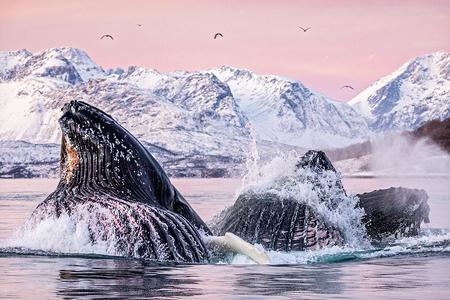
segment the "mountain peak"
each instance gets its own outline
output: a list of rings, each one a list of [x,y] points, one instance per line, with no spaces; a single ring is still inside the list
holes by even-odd
[[[44,51],[41,53],[52,56],[60,56],[68,60],[75,68],[83,81],[85,82],[91,79],[102,77],[106,74],[104,70],[96,64],[94,62],[85,51],[77,48],[69,47],[60,47],[58,48],[51,48]]]
[[[17,51],[4,52],[0,52],[0,80],[15,80],[29,76],[48,77],[59,78],[71,84],[77,84],[81,82],[85,82],[91,79],[101,77],[106,74],[102,68],[95,64],[85,51],[76,48],[66,47],[60,47],[56,48],[50,48],[33,54],[25,49]]]
[[[403,65],[393,73],[379,80],[348,102],[352,106],[366,117],[371,128],[376,131],[395,130],[409,130],[417,128],[425,122],[435,118],[444,119],[450,116],[450,107],[449,103],[450,93],[450,53],[442,51],[417,57]]]

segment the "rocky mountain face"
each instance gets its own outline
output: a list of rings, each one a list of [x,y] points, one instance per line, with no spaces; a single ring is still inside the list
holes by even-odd
[[[446,52],[437,52],[432,54],[419,57],[405,64],[392,74],[381,79],[352,99],[349,104],[365,116],[371,129],[376,132],[384,132],[394,130],[414,130],[426,122],[435,119],[443,120],[450,117],[450,54]]]

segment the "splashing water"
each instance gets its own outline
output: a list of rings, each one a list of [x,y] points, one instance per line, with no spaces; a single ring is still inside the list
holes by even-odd
[[[22,227],[18,229],[10,239],[6,240],[2,246],[9,248],[22,248],[59,253],[97,254],[104,255],[121,256],[123,253],[118,252],[115,246],[116,242],[115,233],[107,227],[102,229],[109,238],[105,240],[99,240],[93,243],[91,239],[93,222],[92,212],[85,207],[79,207],[75,215],[70,216],[66,213],[63,213],[58,217],[51,215],[43,219],[36,223],[30,218]],[[102,208],[97,209],[102,210]]]
[[[246,172],[243,177],[243,183],[245,184],[254,180],[258,177],[258,174],[259,170],[258,165],[260,162],[260,158],[257,146],[257,139],[255,130],[251,127],[249,128],[250,134],[250,138],[251,138],[250,142],[248,155],[246,161]]]
[[[341,174],[331,171],[324,171],[319,174],[315,171],[307,168],[305,169],[296,167],[299,156],[294,151],[286,154],[281,154],[265,165],[251,164],[257,170],[249,170],[246,181],[242,187],[240,193],[246,193],[250,192],[258,194],[270,193],[275,195],[282,199],[293,199],[312,208],[325,220],[339,229],[344,236],[347,246],[354,247],[361,247],[365,248],[370,247],[369,241],[365,238],[366,234],[365,227],[361,220],[364,214],[363,209],[357,207],[358,198],[352,196],[348,196],[342,188],[341,183]]]
[[[130,203],[98,199],[98,201],[88,201],[82,204],[78,203],[69,203],[71,207],[70,213],[62,211],[58,218],[53,208],[53,203],[39,206],[23,227],[18,230],[12,239],[6,242],[6,248],[24,248],[59,253],[84,254],[94,254],[140,258],[162,261],[202,261],[206,259],[207,252],[199,238],[184,228],[188,222],[181,218],[179,222],[169,212],[138,203]],[[183,234],[180,230],[186,230]]]

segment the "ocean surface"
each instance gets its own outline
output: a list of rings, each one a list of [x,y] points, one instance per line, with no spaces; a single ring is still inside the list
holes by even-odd
[[[38,204],[55,188],[57,181],[44,179],[0,179],[0,299],[98,299],[102,298],[139,299],[147,298],[162,299],[381,299],[450,299],[450,178],[344,178],[344,186],[349,193],[356,193],[394,186],[400,186],[425,189],[429,195],[431,224],[423,224],[423,231],[420,237],[399,240],[389,245],[365,248],[334,248],[311,252],[295,252],[291,253],[269,252],[273,265],[257,265],[247,258],[238,255],[229,262],[214,264],[169,264],[95,254],[84,251],[67,253],[45,250],[44,243],[69,240],[73,241],[74,237],[51,235],[44,230],[27,235],[27,247],[9,247],[17,242],[17,232]],[[174,184],[203,218],[209,220],[227,206],[232,205],[241,184],[240,179],[172,179]]]

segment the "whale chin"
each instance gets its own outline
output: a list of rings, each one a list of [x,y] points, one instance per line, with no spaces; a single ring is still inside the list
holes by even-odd
[[[31,220],[35,225],[47,218],[58,218],[63,215],[68,216],[75,223],[84,222],[90,233],[91,243],[107,243],[118,255],[184,262],[202,262],[208,259],[209,253],[202,239],[202,232],[209,234],[209,229],[188,203],[175,188],[159,164],[134,136],[121,126],[110,116],[98,109],[83,102],[73,101],[64,105],[62,116],[59,121],[62,131],[61,156],[61,171],[60,180],[56,190],[45,199],[34,211]]]

